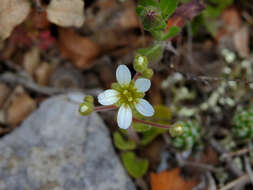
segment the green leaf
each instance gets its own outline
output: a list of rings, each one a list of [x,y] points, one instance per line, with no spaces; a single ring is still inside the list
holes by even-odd
[[[121,134],[119,132],[115,132],[113,135],[113,137],[114,143],[117,148],[121,150],[134,150],[136,147],[136,143],[133,141],[125,141]]]
[[[165,20],[174,12],[177,6],[178,1],[176,0],[160,0],[160,6],[162,13],[163,16]]]
[[[126,152],[122,154],[122,159],[124,166],[130,175],[135,178],[139,178],[143,176],[146,172],[148,168],[149,162],[148,164],[148,160],[144,159],[141,159],[137,158],[134,152]]]
[[[134,131],[139,132],[143,132],[147,131],[151,129],[151,126],[146,124],[139,123],[133,122],[132,124]]]
[[[154,6],[158,8],[159,8],[159,3],[155,0],[139,0],[138,3],[138,7],[139,5],[145,7],[150,6]]]
[[[140,144],[144,146],[149,144],[151,142],[158,136],[163,133],[167,131],[166,130],[158,128],[152,127],[151,130],[143,132],[141,142],[140,140]]]
[[[172,26],[162,38],[162,40],[167,40],[167,39],[175,36],[179,33],[180,29],[180,28],[176,26]]]
[[[158,43],[151,46],[152,47],[145,48],[141,48],[137,50],[138,53],[142,55],[147,56],[148,60],[151,62],[155,62],[159,61],[162,57],[163,52],[163,48],[161,43]]]
[[[172,116],[170,109],[168,107],[161,105],[157,105],[155,106],[154,107],[155,112],[153,116],[152,115],[152,120],[156,120],[157,123],[164,124],[170,124],[170,120]]]
[[[140,17],[141,12],[143,11],[145,7],[140,5],[139,4],[136,8],[136,12]]]

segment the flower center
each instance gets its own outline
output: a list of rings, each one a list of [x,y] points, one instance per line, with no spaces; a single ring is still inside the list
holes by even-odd
[[[119,92],[119,96],[118,94],[119,99],[117,103],[115,105],[120,107],[121,105],[130,106],[132,109],[136,106],[134,106],[138,101],[139,99],[144,97],[145,94],[141,92],[138,92],[137,88],[135,87],[135,83],[136,82],[132,81],[127,85],[122,85],[122,86],[118,83],[113,83],[111,88]]]

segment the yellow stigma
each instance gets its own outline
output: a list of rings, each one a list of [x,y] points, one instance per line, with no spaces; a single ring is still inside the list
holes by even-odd
[[[129,102],[133,101],[133,99],[134,98],[130,97],[128,99]]]
[[[123,93],[125,96],[128,92],[128,90],[124,90]]]

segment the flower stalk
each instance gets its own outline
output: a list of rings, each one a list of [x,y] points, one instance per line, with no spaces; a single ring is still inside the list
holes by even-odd
[[[117,107],[113,105],[109,105],[107,106],[100,106],[94,107],[94,112],[101,111],[107,111],[117,109]]]

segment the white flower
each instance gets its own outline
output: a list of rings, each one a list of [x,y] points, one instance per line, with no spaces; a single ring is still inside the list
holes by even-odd
[[[120,128],[127,129],[131,125],[132,121],[132,110],[136,109],[139,113],[143,115],[148,117],[154,115],[154,110],[151,104],[143,98],[145,96],[145,92],[149,90],[151,84],[150,80],[144,78],[140,78],[135,81],[131,79],[131,74],[128,68],[124,65],[119,65],[116,71],[116,78],[118,83],[112,83],[112,89],[106,90],[98,95],[98,100],[100,104],[105,105],[115,105],[119,108],[117,116],[117,123]]]

